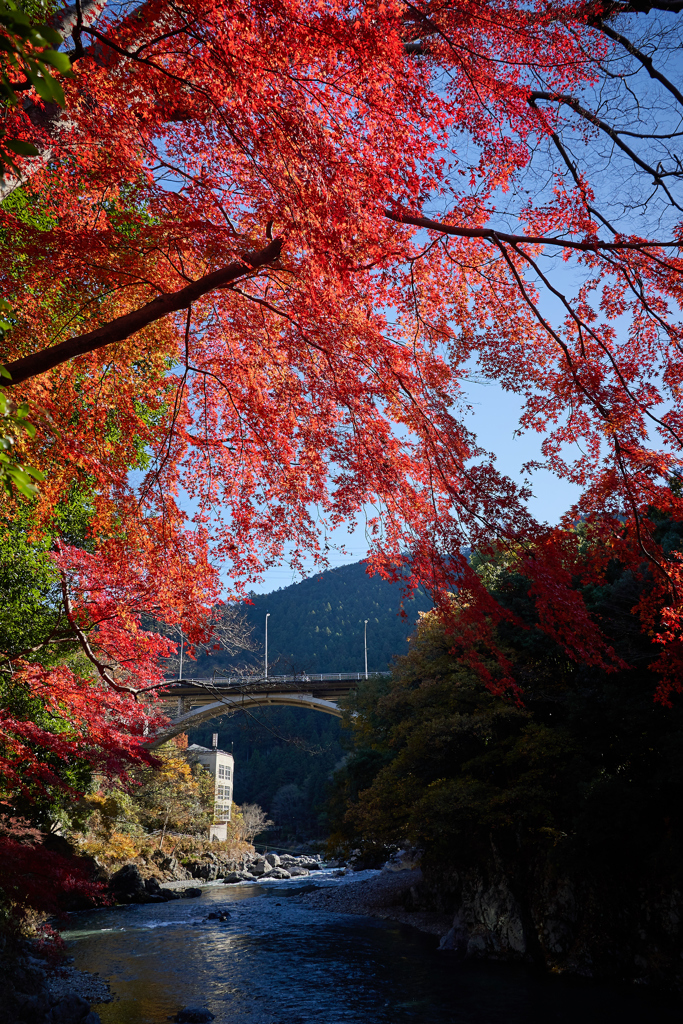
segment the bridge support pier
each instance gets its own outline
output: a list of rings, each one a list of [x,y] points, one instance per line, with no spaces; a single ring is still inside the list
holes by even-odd
[[[184,697],[179,697],[177,703],[177,707],[176,718],[180,718],[191,710],[191,699]]]

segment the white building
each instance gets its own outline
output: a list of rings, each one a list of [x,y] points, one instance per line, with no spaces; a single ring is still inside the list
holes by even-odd
[[[187,754],[206,768],[214,778],[214,823],[210,829],[210,837],[223,841],[227,838],[227,824],[231,819],[231,811],[234,777],[234,758],[232,754],[217,748],[217,735],[215,739],[216,746],[212,749],[195,744],[188,746]]]

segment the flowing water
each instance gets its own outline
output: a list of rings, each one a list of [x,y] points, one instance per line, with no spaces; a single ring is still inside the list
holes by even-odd
[[[215,1015],[216,1024],[474,1024],[669,1024],[680,1021],[680,1011],[655,1004],[648,993],[542,975],[522,966],[457,960],[450,954],[437,952],[437,939],[410,928],[368,918],[326,912],[308,907],[299,899],[310,887],[346,885],[349,880],[322,871],[309,879],[231,886],[216,883],[205,887],[201,898],[76,914],[70,931],[63,933],[77,968],[98,973],[110,982],[116,1001],[96,1008],[105,1024],[162,1024],[184,1006],[205,1006]],[[230,913],[226,923],[206,919],[210,912]],[[369,877],[375,872],[364,872],[353,877]]]

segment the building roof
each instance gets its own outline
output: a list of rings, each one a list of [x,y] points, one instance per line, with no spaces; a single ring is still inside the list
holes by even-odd
[[[233,753],[216,748],[209,748],[196,744],[191,744],[185,749],[189,752],[215,754],[213,753],[221,754],[233,758]]]

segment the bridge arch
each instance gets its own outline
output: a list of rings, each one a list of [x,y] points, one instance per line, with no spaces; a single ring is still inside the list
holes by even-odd
[[[168,726],[154,737],[148,745],[150,749],[155,749],[175,736],[209,719],[240,710],[248,710],[252,708],[266,706],[286,706],[304,708],[321,712],[341,718],[343,713],[334,701],[315,696],[309,693],[302,693],[265,691],[261,693],[226,695],[215,701],[190,708],[173,718]]]

